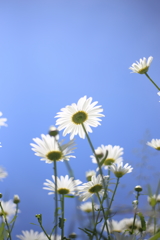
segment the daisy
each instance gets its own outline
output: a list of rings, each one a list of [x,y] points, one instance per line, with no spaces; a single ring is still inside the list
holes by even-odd
[[[86,201],[88,198],[92,197],[93,194],[97,194],[97,193],[101,195],[103,195],[104,191],[101,175],[99,174],[96,178],[95,174],[93,177],[92,175],[91,181],[90,181],[86,183],[82,184],[83,185],[78,187],[78,192],[80,196],[80,200],[82,201]],[[105,182],[107,180],[108,182],[108,178],[104,177]],[[107,190],[109,190],[108,188]]]
[[[132,172],[133,168],[130,168],[132,167],[128,165],[130,164],[126,163],[123,167],[123,162],[119,162],[121,163],[113,164],[108,168],[115,174],[115,176],[118,178],[120,178],[124,175],[128,173]]]
[[[155,194],[151,196],[148,196],[148,200],[149,204],[153,207],[158,203],[160,203],[160,194],[156,195]]]
[[[91,177],[97,174],[96,173],[94,170],[90,170],[86,172],[86,177],[88,181],[91,181]]]
[[[47,163],[53,163],[53,161],[61,161],[65,160],[69,161],[70,157],[74,158],[76,157],[69,154],[71,154],[73,149],[76,149],[72,147],[76,146],[75,145],[73,140],[66,144],[59,146],[59,145],[56,139],[48,134],[49,135],[45,135],[43,134],[41,135],[42,139],[38,138],[33,138],[33,140],[36,144],[31,143],[30,145],[34,148],[31,149],[35,152],[36,157],[37,156],[43,157],[39,160],[44,161]]]
[[[106,169],[108,169],[108,166],[112,165],[114,163],[120,163],[124,159],[120,156],[123,155],[123,148],[120,148],[120,146],[116,146],[108,145],[107,146],[101,145],[101,147],[98,147],[95,151],[97,157],[98,157],[100,162],[103,161],[103,165],[102,166]],[[93,163],[97,163],[97,161],[95,157],[96,156],[91,155],[92,161]]]
[[[92,211],[92,202],[88,202],[81,204],[79,207],[79,209],[87,213],[93,212]],[[94,209],[99,209],[99,205],[94,203]]]
[[[7,124],[5,123],[7,120],[7,118],[0,118],[0,126],[7,126]],[[0,117],[3,115],[1,111],[0,113]]]
[[[128,229],[132,231],[132,229],[134,218],[125,218],[120,221],[122,226],[123,226],[125,231],[126,230]],[[139,222],[136,218],[134,225],[134,230],[139,230],[139,226],[140,228],[139,223]]]
[[[123,234],[125,233],[121,234],[117,232],[114,233],[115,239],[116,240],[135,240],[136,239],[136,235],[127,235]]]
[[[132,73],[136,73],[143,74],[147,72],[150,66],[153,59],[153,58],[154,57],[150,56],[147,61],[145,57],[138,62],[137,60],[135,64],[134,62],[131,67],[128,69],[130,69],[134,72]]]
[[[67,174],[64,178],[62,175],[59,179],[57,176],[57,193],[60,194],[70,194],[75,195],[75,191],[77,191],[77,185],[81,184],[82,182],[79,180],[73,180],[73,177],[69,178],[69,177]],[[44,187],[42,188],[50,191],[52,192],[47,193],[50,195],[55,193],[55,177],[56,176],[52,175],[53,182],[47,179],[45,180],[47,181],[43,184],[48,187]]]
[[[33,230],[29,230],[31,231],[22,231],[22,234],[24,235],[16,235],[16,237],[22,240],[37,240],[35,239],[40,240],[46,240],[48,239],[44,233],[42,232],[40,233],[36,231],[35,233]],[[56,240],[58,240],[61,238],[56,238]]]
[[[124,231],[124,223],[120,221],[119,222],[112,219],[111,221],[107,221],[108,223],[109,232],[111,233],[115,232],[119,232],[119,233]],[[105,226],[104,230],[107,231]]]
[[[8,174],[1,166],[0,168],[0,180],[1,180],[7,176]]]
[[[8,219],[15,214],[16,210],[16,204],[13,203],[13,200],[11,200],[4,202],[5,201],[1,201],[1,205],[3,209],[3,213],[1,207],[0,209],[0,216],[3,217],[5,213],[6,218]]]
[[[63,136],[66,136],[66,134],[70,134],[70,139],[73,139],[74,135],[75,135],[79,134],[80,138],[85,138],[85,133],[83,129],[82,124],[83,124],[86,130],[86,132],[90,132],[91,134],[92,130],[91,127],[96,127],[101,124],[98,122],[102,120],[98,117],[104,117],[104,115],[100,113],[104,110],[99,106],[94,106],[99,102],[95,102],[91,103],[92,102],[92,98],[91,97],[87,99],[86,95],[78,100],[77,104],[73,103],[72,105],[68,105],[64,108],[61,109],[61,112],[58,112],[56,118],[58,118],[55,125],[59,125],[58,129],[60,130],[64,129],[63,134]]]
[[[147,145],[158,150],[160,150],[160,139],[152,139],[151,142],[147,142]]]

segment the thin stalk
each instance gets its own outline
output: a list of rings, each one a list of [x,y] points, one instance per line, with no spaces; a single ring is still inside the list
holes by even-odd
[[[8,230],[9,238],[11,240],[12,240],[9,226],[5,213],[3,216]],[[2,214],[4,212],[1,202],[0,203],[0,207],[2,211]]]
[[[157,84],[153,81],[147,73],[145,73],[145,74],[149,80],[153,83],[156,88],[160,91],[160,89]]]
[[[15,217],[16,217],[11,227],[10,232],[11,233],[13,229],[17,216],[18,212],[18,202],[16,205],[16,210],[14,218]],[[7,240],[9,239],[8,237]]]
[[[119,178],[117,178],[117,182],[112,196],[109,206],[108,211],[109,212],[112,205],[113,200],[114,202],[114,198],[119,182]],[[105,223],[102,228],[99,240],[101,239],[104,229],[105,225]]]
[[[154,218],[154,235],[156,232],[156,215],[155,206],[153,206]]]
[[[137,213],[137,211],[135,210],[133,222],[131,234],[133,234],[135,224]],[[136,196],[137,204],[138,206],[138,199],[140,195],[140,193],[138,191]]]
[[[94,205],[94,201],[92,197],[92,210],[93,220],[92,224],[93,222],[94,226],[96,226],[95,223],[95,216]],[[97,231],[96,233],[96,240],[98,240]],[[95,230],[96,230],[96,229],[95,228]]]
[[[62,193],[61,198],[61,240],[63,240],[64,234],[64,196]]]
[[[39,221],[40,226],[46,236],[49,240],[51,240],[51,239],[48,235],[43,227],[41,222]]]
[[[54,168],[53,166],[54,170],[55,182],[55,214],[54,212],[55,218],[55,225],[56,225],[55,229],[54,240],[56,240],[57,232],[58,217],[57,215],[58,207],[58,201],[57,186],[57,172],[56,161],[54,161]]]

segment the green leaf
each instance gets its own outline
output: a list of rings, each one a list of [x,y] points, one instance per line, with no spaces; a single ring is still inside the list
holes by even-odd
[[[40,226],[34,223],[29,223],[33,225]]]
[[[75,196],[69,195],[64,195],[64,197],[71,198],[75,198]]]
[[[90,240],[91,238],[92,240],[92,235],[85,230],[86,229],[78,228],[87,234]]]
[[[159,238],[160,238],[160,232],[159,232],[153,236],[147,240],[155,240]]]
[[[145,231],[146,229],[146,224],[143,214],[140,212],[138,212],[137,215],[139,216],[141,223],[142,231]]]

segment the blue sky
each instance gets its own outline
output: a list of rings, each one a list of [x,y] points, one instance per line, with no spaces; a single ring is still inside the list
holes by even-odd
[[[122,179],[118,194],[114,205],[124,202],[124,197],[129,206],[134,197],[128,198],[128,192],[133,190],[134,186],[138,184],[145,184],[149,182],[156,184],[158,171],[156,170],[160,167],[159,154],[149,147],[144,148],[141,139],[149,141],[153,138],[160,138],[160,130],[159,126],[160,118],[160,99],[157,94],[157,90],[144,75],[136,74],[131,74],[129,68],[133,62],[145,57],[153,56],[153,61],[149,70],[149,74],[159,86],[160,50],[159,46],[160,38],[160,17],[159,12],[160,4],[158,0],[152,2],[148,0],[134,1],[79,0],[75,1],[71,0],[49,1],[35,0],[19,1],[8,0],[0,3],[0,30],[1,34],[0,43],[0,77],[1,81],[0,110],[8,120],[8,127],[0,128],[2,146],[0,154],[1,158],[0,165],[6,168],[9,175],[1,184],[1,191],[7,199],[11,199],[14,194],[18,194],[22,200],[20,206],[21,212],[15,226],[14,234],[20,234],[22,230],[41,230],[29,222],[37,223],[34,214],[43,213],[44,225],[51,227],[53,207],[52,197],[47,195],[47,191],[42,190],[44,179],[50,179],[53,172],[51,165],[40,161],[34,154],[30,146],[32,139],[48,132],[48,128],[55,123],[55,115],[61,108],[78,101],[79,98],[84,96],[91,97],[103,107],[105,116],[102,120],[102,125],[94,129],[90,136],[96,149],[101,144],[119,145],[124,148],[124,162],[130,163],[136,170]],[[91,161],[90,157],[91,153],[87,141],[76,137],[77,148],[75,152],[76,159],[72,159],[70,163],[75,173],[76,178],[85,182],[85,172],[96,167]],[[64,163],[58,163],[58,176],[68,174]],[[67,206],[74,205],[74,199],[71,205],[67,199],[66,216],[70,222],[70,214],[72,210]],[[139,182],[136,177],[141,172],[147,176],[148,180]],[[148,159],[147,166],[138,167],[145,155]],[[70,140],[68,135],[66,141]]]

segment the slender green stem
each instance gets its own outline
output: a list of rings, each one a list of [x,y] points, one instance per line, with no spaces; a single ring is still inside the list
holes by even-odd
[[[153,81],[147,73],[145,73],[145,74],[149,80],[153,83],[156,88],[160,91],[160,89],[157,84]]]
[[[156,232],[156,215],[155,206],[153,206],[153,209],[152,207],[154,214],[154,235]]]
[[[56,224],[55,231],[55,235],[54,236],[55,240],[56,240],[57,232],[58,217],[57,213],[58,209],[58,201],[57,186],[57,172],[56,161],[54,161],[54,169],[55,183],[55,214],[54,212],[55,220],[55,226]]]
[[[3,209],[1,202],[0,203],[0,207],[2,211],[3,214],[4,212],[3,216],[8,230],[9,238],[11,240],[12,240],[11,235],[11,234],[8,222],[6,216],[6,215]]]
[[[133,222],[131,234],[133,234],[134,230],[135,223],[137,214],[137,210],[135,210]],[[138,191],[136,196],[137,204],[138,206],[138,199],[140,195],[140,193]]]
[[[61,240],[63,240],[64,236],[64,196],[62,193],[61,198]]]
[[[11,227],[10,232],[11,233],[13,229],[17,216],[18,212],[18,202],[16,205],[16,210],[14,218],[15,218],[15,219]],[[7,240],[9,239],[8,237]]]
[[[97,231],[96,233],[95,225],[96,227],[95,223],[96,224],[95,220],[95,216],[94,205],[94,201],[92,197],[92,211],[93,219],[92,224],[94,224],[94,229],[96,237],[96,240],[98,240]],[[92,238],[93,238],[93,237],[92,236]]]
[[[41,228],[48,239],[51,240],[51,239],[48,235],[43,227],[41,222],[39,222]]]
[[[108,211],[109,212],[111,207],[114,200],[114,198],[119,182],[119,178],[117,178],[117,182],[113,193],[112,196],[109,206]],[[105,223],[102,228],[99,240],[101,239],[104,229],[105,225]]]

